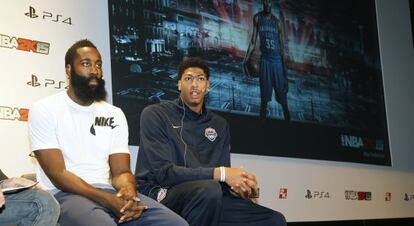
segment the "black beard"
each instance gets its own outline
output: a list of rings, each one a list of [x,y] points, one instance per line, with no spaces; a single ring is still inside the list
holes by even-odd
[[[101,101],[106,100],[107,94],[106,90],[105,89],[105,81],[101,78],[99,78],[93,75],[90,75],[88,79],[80,75],[76,74],[76,73],[73,67],[71,70],[71,85],[73,88],[75,94],[80,100],[84,102],[88,102]],[[91,79],[96,79],[98,83],[99,84],[95,87],[88,86]]]

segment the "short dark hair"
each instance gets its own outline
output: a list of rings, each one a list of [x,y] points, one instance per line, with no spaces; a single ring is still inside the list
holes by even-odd
[[[210,72],[206,61],[198,57],[194,57],[192,58],[187,58],[182,61],[178,66],[177,68],[178,70],[178,75],[177,80],[181,80],[181,78],[185,70],[191,67],[195,67],[200,68],[203,70],[206,75],[207,79],[208,80]]]
[[[67,64],[73,65],[73,61],[77,54],[77,52],[76,52],[78,48],[87,47],[91,47],[97,49],[97,48],[90,40],[86,39],[82,39],[74,43],[67,51],[65,55],[65,68]]]

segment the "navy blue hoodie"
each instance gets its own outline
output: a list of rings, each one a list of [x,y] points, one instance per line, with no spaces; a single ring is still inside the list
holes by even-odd
[[[141,114],[140,127],[140,143],[137,163],[136,166],[136,175],[139,191],[144,194],[155,198],[160,187],[167,188],[188,181],[213,179],[214,168],[221,166],[230,166],[230,137],[229,128],[226,120],[207,109],[203,106],[201,114],[195,113],[183,103],[180,98],[174,101],[164,102],[160,104],[151,105],[145,108]]]

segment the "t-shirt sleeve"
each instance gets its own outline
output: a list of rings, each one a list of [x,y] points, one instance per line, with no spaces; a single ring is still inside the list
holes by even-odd
[[[55,117],[50,110],[44,104],[40,103],[35,103],[32,108],[29,112],[29,120],[28,120],[30,144],[31,146],[31,151],[35,151],[45,149],[60,148],[56,134]]]
[[[128,130],[128,126],[126,118],[122,110],[118,109],[117,108],[115,119],[116,117],[114,132],[115,133],[112,137],[111,145],[110,154],[121,153],[131,153],[129,152],[128,143],[128,135],[129,137]]]

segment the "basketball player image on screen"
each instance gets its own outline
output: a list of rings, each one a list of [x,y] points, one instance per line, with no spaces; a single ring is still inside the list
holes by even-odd
[[[260,108],[260,118],[266,118],[267,114],[267,107],[268,103],[272,98],[272,93],[274,89],[276,101],[282,106],[284,118],[285,120],[290,121],[290,115],[288,107],[287,99],[288,83],[287,76],[284,70],[283,59],[284,47],[282,43],[283,31],[280,20],[276,16],[271,13],[271,0],[262,0],[263,6],[263,10],[255,14],[253,18],[253,30],[251,38],[243,64],[244,72],[249,76],[259,76],[261,101]],[[251,57],[255,48],[258,35],[260,40],[260,65],[258,71],[255,60]]]

